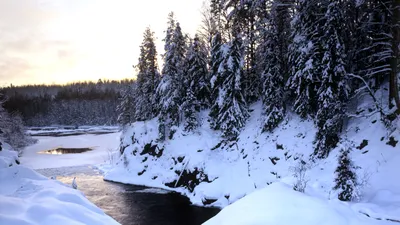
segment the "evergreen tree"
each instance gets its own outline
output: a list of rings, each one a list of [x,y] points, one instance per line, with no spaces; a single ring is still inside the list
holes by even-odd
[[[314,115],[317,110],[317,88],[319,76],[322,72],[321,66],[322,62],[321,39],[320,41],[322,27],[324,23],[323,16],[323,8],[318,2],[318,0],[301,0],[297,6],[296,13],[292,22],[293,32],[292,37],[293,41],[289,48],[289,62],[291,67],[290,76],[287,85],[294,95],[294,111],[304,118]]]
[[[185,80],[185,87],[191,89],[197,100],[201,105],[201,109],[209,108],[210,104],[210,99],[211,91],[209,73],[207,67],[207,54],[204,43],[201,42],[196,34],[189,48],[186,56],[185,67],[186,68],[184,80]]]
[[[376,1],[372,0],[366,0],[358,7],[362,8],[362,15],[360,25],[360,36],[358,36],[359,40],[358,44],[360,44],[357,54],[357,59],[360,64],[357,73],[361,75],[366,80],[369,82],[369,86],[376,90],[382,83],[385,80],[389,77],[390,69],[390,60],[392,51],[391,48],[391,17],[390,4],[391,0]]]
[[[262,97],[264,108],[264,124],[263,131],[271,131],[283,120],[285,112],[284,95],[284,80],[287,75],[287,55],[289,27],[289,20],[288,5],[281,0],[275,0],[272,4],[268,22],[268,26],[262,31],[264,32],[263,55],[264,60],[263,64],[265,67],[262,75],[263,81]]]
[[[148,27],[144,33],[144,39],[140,48],[140,54],[139,61],[136,67],[137,69],[138,67],[137,85],[135,96],[135,119],[138,121],[143,121],[148,120],[152,118],[156,115],[157,110],[156,109],[154,96],[155,90],[159,82],[160,76],[158,71],[157,60],[157,53],[155,44],[154,39],[154,34]]]
[[[255,58],[256,58],[255,72],[263,83],[263,74],[265,70],[267,59],[266,61],[267,44],[270,26],[269,22],[269,13],[270,11],[267,6],[267,0],[258,0],[254,2],[255,12],[256,16],[257,14],[256,27],[256,35],[257,45]],[[261,85],[260,92],[262,97],[263,90],[262,83]]]
[[[398,84],[399,52],[400,34],[399,30],[400,24],[400,9],[399,2],[395,0],[386,0],[380,1],[367,0],[363,1],[357,1],[353,10],[355,24],[356,28],[353,37],[354,45],[348,51],[352,53],[353,57],[351,62],[353,66],[351,72],[355,74],[357,79],[353,82],[358,94],[362,90],[368,90],[368,93],[374,98],[374,92],[380,88],[382,84],[389,83],[389,108],[396,106],[400,109],[400,98],[398,92]],[[386,124],[387,120],[386,113],[378,106],[381,104],[374,99],[376,105],[382,116],[382,119]],[[400,110],[397,110],[398,115]]]
[[[185,122],[184,126],[186,131],[192,131],[199,126],[197,118],[197,114],[200,109],[204,109],[209,107],[210,94],[209,75],[207,68],[207,57],[204,45],[205,44],[201,43],[197,35],[196,35],[191,44],[186,55],[185,63],[185,67],[184,86],[186,90],[182,106],[184,112]]]
[[[319,87],[317,91],[318,101],[318,110],[315,118],[318,129],[315,141],[316,145],[314,154],[320,158],[324,158],[328,156],[330,150],[335,147],[339,140],[339,136],[342,128],[342,124],[345,114],[346,104],[348,100],[348,93],[349,89],[348,84],[348,77],[346,72],[344,63],[346,56],[343,46],[340,24],[344,22],[341,6],[336,0],[330,0],[325,16],[326,18],[326,22],[322,30],[324,34],[321,38],[323,44],[323,55],[322,64],[323,69]]]
[[[389,81],[389,107],[397,106],[397,115],[400,115],[400,95],[399,91],[400,69],[400,2],[397,0],[391,0],[389,5],[391,12],[391,56],[390,60],[391,70]]]
[[[230,42],[229,49],[223,61],[219,71],[224,79],[221,88],[219,92],[218,103],[220,107],[217,119],[215,123],[215,128],[223,131],[223,136],[226,138],[235,138],[239,135],[240,129],[244,126],[249,114],[246,101],[243,95],[242,84],[243,55],[242,42],[240,34],[234,33],[235,38]]]
[[[119,115],[117,119],[117,122],[124,127],[125,127],[131,123],[134,122],[134,108],[132,96],[136,92],[136,88],[134,87],[126,87],[126,89],[122,91],[122,95],[120,103],[117,108],[117,113],[118,111]],[[133,85],[136,86],[136,85],[137,84]]]
[[[191,132],[195,130],[195,129],[199,127],[198,114],[200,106],[200,105],[195,96],[190,85],[186,92],[185,100],[182,105],[183,112],[185,120],[184,125],[184,130],[187,132]]]
[[[212,16],[212,21],[214,24],[215,33],[218,32],[220,33],[223,32],[223,22],[224,24],[223,17],[223,8],[221,0],[211,0],[210,3],[210,9]]]
[[[0,93],[0,142],[3,141],[9,144],[16,150],[21,154],[21,150],[25,147],[36,142],[32,138],[25,133],[25,129],[23,123],[22,117],[16,112],[10,114],[3,108],[4,100]]]
[[[260,85],[260,78],[256,72],[256,10],[258,5],[258,1],[248,0],[222,0],[222,4],[227,12],[228,26],[234,31],[242,34],[244,51],[243,54],[244,62],[243,79],[242,83],[245,96],[246,100],[250,103],[254,102],[259,99]]]
[[[179,23],[176,23],[172,12],[169,16],[168,28],[166,33],[165,44],[165,54],[163,55],[164,65],[162,72],[162,79],[157,89],[157,100],[158,98],[160,112],[159,117],[159,122],[160,126],[159,130],[160,134],[160,140],[164,140],[167,134],[171,139],[180,121],[180,109],[184,95],[183,82],[183,72],[184,60],[186,49],[186,38],[182,33]]]
[[[222,63],[226,53],[226,49],[223,44],[221,35],[218,31],[212,39],[210,58],[210,73],[211,81],[210,79],[211,95],[210,99],[211,107],[209,115],[211,127],[216,129],[216,122],[222,102],[219,100],[219,96],[222,86],[224,79],[221,72],[220,67],[222,70]]]
[[[338,166],[335,171],[336,178],[335,179],[335,183],[334,190],[339,190],[338,199],[342,201],[351,201],[358,200],[359,196],[358,186],[357,178],[354,165],[349,156],[350,151],[348,147],[341,148],[340,154],[338,158]]]

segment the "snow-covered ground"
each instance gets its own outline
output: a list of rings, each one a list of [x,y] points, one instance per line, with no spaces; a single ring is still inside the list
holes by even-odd
[[[88,134],[73,136],[67,136],[55,137],[45,136],[35,137],[38,141],[36,144],[29,146],[24,149],[20,160],[23,165],[33,169],[54,168],[87,165],[97,165],[109,160],[109,157],[113,151],[115,151],[119,143],[120,133],[114,133],[97,135],[93,134]],[[93,150],[77,154],[66,154],[58,155],[38,153],[42,151],[60,148],[93,148]]]
[[[52,225],[56,224],[63,225],[106,224],[104,225],[119,224],[84,197],[80,191],[71,188],[56,180],[50,180],[27,167],[18,164],[18,159],[15,151],[10,151],[11,147],[5,144],[0,152],[0,224],[8,225]],[[31,166],[40,164],[32,164],[32,161]],[[34,160],[34,158],[29,159]]]
[[[278,182],[276,182],[263,189],[258,190],[239,200],[235,203],[226,207],[217,215],[203,225],[246,225],[250,224],[255,225],[288,225],[292,224],[301,225],[393,225],[393,221],[383,220],[377,220],[371,219],[359,213],[349,204],[335,200],[326,201],[316,197],[307,195],[293,190],[291,186]]]
[[[299,167],[305,168],[304,179],[307,183],[305,194],[295,193],[288,193],[310,202],[318,202],[312,205],[318,208],[324,206],[329,211],[348,214],[343,216],[344,220],[349,218],[350,222],[341,224],[375,224],[377,220],[388,221],[400,221],[400,179],[397,179],[400,168],[400,143],[393,146],[389,144],[400,140],[400,121],[394,121],[394,128],[388,129],[380,122],[378,113],[369,116],[346,121],[342,141],[352,146],[351,157],[357,167],[357,175],[362,184],[360,202],[348,203],[337,202],[337,193],[333,190],[339,147],[333,150],[327,159],[313,162],[308,157],[313,151],[313,142],[316,130],[312,121],[302,120],[295,114],[289,113],[283,123],[272,133],[261,133],[262,116],[261,103],[251,105],[252,112],[250,119],[241,133],[237,143],[221,143],[220,133],[210,129],[207,120],[207,112],[201,112],[202,125],[196,134],[185,134],[179,127],[173,139],[161,143],[157,143],[158,127],[157,120],[136,123],[123,133],[121,146],[125,151],[114,164],[102,167],[105,172],[105,179],[115,181],[175,190],[189,197],[193,204],[226,207],[258,189],[267,188],[265,192],[274,191],[267,186],[278,181],[293,186],[297,179]],[[265,212],[275,205],[261,204],[259,202],[248,210],[259,208]],[[187,173],[197,178],[199,185],[185,179]],[[372,105],[369,101],[359,107],[367,109]],[[150,143],[147,147],[153,146],[153,152],[149,154],[145,145]],[[301,207],[302,204],[293,203],[295,208]],[[289,200],[283,204],[292,205]],[[284,216],[292,216],[291,211]],[[292,223],[271,223],[275,224],[294,224]],[[229,221],[223,224],[235,224]],[[194,187],[191,191],[188,186]]]

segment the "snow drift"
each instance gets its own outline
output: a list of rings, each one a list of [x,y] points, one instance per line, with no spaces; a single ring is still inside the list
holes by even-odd
[[[89,224],[93,225],[98,224],[105,224],[109,225],[118,223],[84,197],[82,193],[55,180],[51,180],[26,167],[19,165],[17,154],[15,151],[10,151],[11,147],[7,145],[3,145],[3,150],[0,151],[0,224],[26,225],[31,224],[43,225],[66,224],[70,225]]]
[[[298,192],[293,190],[289,185],[277,182],[272,184],[265,188],[258,190],[239,200],[235,203],[224,208],[221,212],[211,219],[203,224],[206,225],[290,225],[294,224],[301,225],[362,225],[385,224],[393,224],[387,221],[372,220],[364,215],[359,214],[351,208],[349,204],[337,200],[327,201]]]

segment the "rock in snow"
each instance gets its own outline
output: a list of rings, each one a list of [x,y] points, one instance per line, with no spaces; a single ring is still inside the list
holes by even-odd
[[[71,188],[77,189],[78,187],[78,186],[76,182],[76,177],[74,177],[71,185],[73,187]]]

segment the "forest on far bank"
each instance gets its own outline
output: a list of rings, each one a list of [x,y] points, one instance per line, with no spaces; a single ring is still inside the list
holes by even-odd
[[[79,82],[63,85],[37,85],[11,86],[0,89],[4,100],[3,106],[10,114],[21,117],[25,126],[73,125],[116,125],[118,114],[116,110],[119,100],[121,91],[132,84],[133,80],[126,79],[121,81],[109,80],[98,80],[98,82]]]

